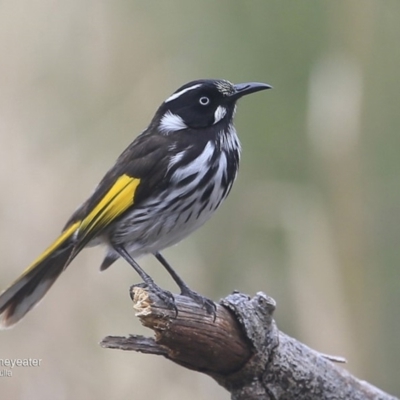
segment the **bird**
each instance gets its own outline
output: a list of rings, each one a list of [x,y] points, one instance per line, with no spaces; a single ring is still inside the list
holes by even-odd
[[[4,329],[12,327],[28,313],[44,296],[59,276],[84,248],[101,245],[105,246],[106,254],[100,268],[101,272],[111,266],[117,259],[122,258],[138,273],[145,285],[170,307],[175,307],[172,294],[158,286],[136,261],[140,256],[153,255],[163,265],[179,287],[182,295],[187,296],[203,306],[210,314],[214,312],[215,304],[191,289],[175,271],[160,252],[165,249],[176,244],[203,225],[214,213],[228,195],[236,178],[239,166],[241,147],[233,122],[237,101],[244,96],[271,88],[268,84],[256,82],[237,84],[221,79],[202,79],[189,82],[179,88],[160,105],[147,128],[125,149],[105,175],[89,198],[79,206],[67,222],[58,238],[0,295],[0,327]]]

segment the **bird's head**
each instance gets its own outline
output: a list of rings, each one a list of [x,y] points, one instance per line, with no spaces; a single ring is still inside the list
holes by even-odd
[[[225,122],[229,124],[233,118],[235,107],[237,100],[246,95],[271,88],[268,84],[252,82],[235,85],[225,80],[196,80],[188,83],[182,86],[163,102],[155,116],[153,122],[162,134],[168,134],[185,129],[204,129]]]

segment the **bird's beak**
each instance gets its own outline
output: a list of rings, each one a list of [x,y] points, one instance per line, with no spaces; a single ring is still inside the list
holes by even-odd
[[[273,86],[263,83],[254,82],[251,82],[247,83],[243,83],[234,85],[235,91],[236,92],[229,96],[229,98],[236,101],[237,100],[243,96],[254,93],[260,91],[273,88],[271,87]]]

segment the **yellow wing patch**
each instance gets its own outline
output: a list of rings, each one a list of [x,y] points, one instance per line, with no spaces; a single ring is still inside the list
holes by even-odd
[[[130,207],[134,202],[134,198],[136,190],[140,182],[140,179],[131,177],[127,175],[121,175],[115,183],[93,210],[89,214],[86,218],[81,221],[79,229],[82,233],[84,237],[91,236],[90,234],[94,231],[102,228],[106,226]]]
[[[140,182],[140,179],[131,177],[127,175],[122,175],[115,183],[102,199],[89,214],[88,216],[81,221],[77,221],[65,229],[55,242],[50,246],[24,271],[22,275],[27,274],[59,248],[76,232],[78,232],[78,249],[81,249],[98,231],[106,226],[130,207],[133,203],[136,190]]]
[[[93,209],[86,218],[81,221],[77,221],[65,229],[65,230],[52,245],[47,248],[21,275],[25,275],[48,257],[59,248],[76,232],[78,232],[78,249],[84,247],[99,230],[105,227],[130,207],[133,203],[135,195],[136,189],[140,183],[140,179],[131,177],[127,175],[121,175],[111,188],[101,200]]]
[[[58,248],[68,239],[72,236],[72,235],[78,228],[80,224],[80,222],[76,222],[70,226],[64,231],[62,233],[53,244],[48,247],[29,267],[24,270],[22,275],[24,275],[31,271],[33,269],[40,263],[50,255]]]

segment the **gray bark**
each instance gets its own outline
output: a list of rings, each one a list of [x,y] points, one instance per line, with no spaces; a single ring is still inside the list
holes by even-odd
[[[223,299],[217,307],[215,320],[203,308],[186,297],[175,295],[175,302],[179,312],[176,317],[174,310],[170,310],[152,293],[139,285],[132,288],[132,296],[137,316],[144,325],[154,330],[155,339],[132,335],[128,337],[107,337],[100,343],[103,347],[137,351],[145,353],[161,355],[187,368],[208,374],[230,392],[232,400],[314,400],[346,399],[363,400],[367,399],[394,400],[397,399],[366,382],[356,378],[344,369],[333,362],[341,359],[319,353],[280,331],[274,322],[275,301],[261,292],[252,298],[240,293],[234,293]]]

